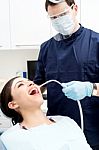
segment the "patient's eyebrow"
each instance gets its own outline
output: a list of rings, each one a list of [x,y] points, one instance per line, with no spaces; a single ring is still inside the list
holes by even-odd
[[[14,86],[14,89],[16,87],[18,83],[20,83],[24,81],[22,80],[21,80],[17,82],[16,83]]]
[[[14,88],[15,88],[17,84],[22,82],[29,81],[31,80],[28,79],[24,79],[26,80],[21,80],[15,83]]]

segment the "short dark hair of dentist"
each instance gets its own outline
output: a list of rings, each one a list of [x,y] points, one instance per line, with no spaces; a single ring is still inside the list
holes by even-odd
[[[20,115],[22,114],[20,114],[13,109],[11,109],[8,107],[8,103],[12,101],[13,99],[12,95],[11,94],[11,88],[13,81],[17,78],[19,77],[13,77],[15,78],[10,79],[5,85],[2,90],[0,96],[0,104],[2,112],[8,117],[12,118],[12,121],[13,125],[14,125],[19,122],[19,123],[23,121],[23,117]]]
[[[48,7],[49,5],[52,6],[59,4],[57,3],[65,2],[69,5],[67,6],[72,6],[70,5],[75,4],[75,1],[73,0],[46,0],[45,4],[45,8],[47,12],[48,11]]]

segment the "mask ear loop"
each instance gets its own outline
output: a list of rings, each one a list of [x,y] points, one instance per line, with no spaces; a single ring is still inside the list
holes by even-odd
[[[69,7],[71,7],[72,10],[74,8],[72,7],[76,4],[73,4]]]

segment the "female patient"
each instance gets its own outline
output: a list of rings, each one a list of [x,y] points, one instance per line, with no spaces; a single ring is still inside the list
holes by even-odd
[[[3,113],[7,116],[11,118],[14,125],[6,131],[1,135],[1,139],[5,146],[7,150],[91,150],[90,146],[87,143],[84,135],[82,131],[75,122],[71,119],[67,117],[58,116],[54,116],[46,117],[43,113],[41,109],[41,105],[43,104],[43,100],[41,92],[39,86],[35,85],[33,82],[21,77],[15,77],[8,81],[4,87],[1,93],[1,99],[0,97],[1,105],[1,109]]]

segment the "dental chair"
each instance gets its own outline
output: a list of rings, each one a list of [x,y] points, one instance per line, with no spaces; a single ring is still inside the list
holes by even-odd
[[[3,143],[2,142],[0,138],[0,150],[7,150]]]

